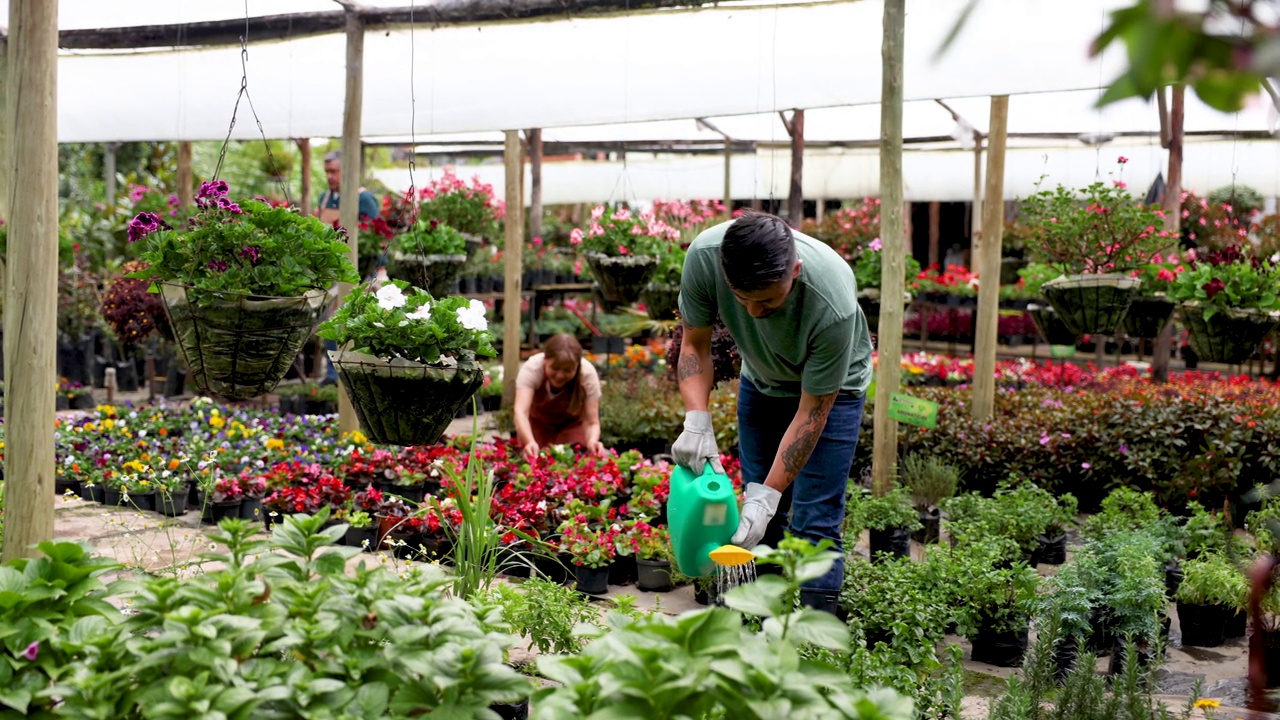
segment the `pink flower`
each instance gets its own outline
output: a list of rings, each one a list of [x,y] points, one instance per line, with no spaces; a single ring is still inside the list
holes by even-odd
[[[531,239],[531,244],[535,246],[540,246],[543,244],[543,240],[540,236],[536,236]]]
[[[880,238],[876,237],[868,244],[868,248],[873,251],[880,251],[882,248],[882,242]]]
[[[37,659],[39,648],[39,642],[36,641],[27,646],[23,653],[23,657],[29,661],[34,661]]]
[[[1126,189],[1128,184],[1121,180],[1116,180],[1112,182],[1114,186],[1120,189]]]
[[[618,246],[618,251],[620,255],[629,255],[629,250],[624,246],[620,244]]]
[[[1046,445],[1051,441],[1047,434],[1044,434],[1040,439],[1040,445]]]
[[[593,220],[599,220],[603,217],[605,209],[603,205],[599,205],[592,209],[591,218]]]
[[[1118,161],[1119,164],[1126,164],[1129,160],[1127,157],[1123,156],[1119,156]]]
[[[589,229],[587,233],[587,237],[594,237],[603,236],[605,232],[602,226],[598,223],[593,223]]]
[[[1083,462],[1080,466],[1084,469],[1087,470],[1091,468],[1091,464],[1087,462]]]
[[[584,231],[580,228],[574,228],[570,233],[569,239],[571,244],[577,245],[582,243],[584,239]]]
[[[1175,274],[1166,268],[1162,268],[1157,275],[1158,280],[1166,282],[1173,282],[1176,278]]]
[[[625,208],[618,208],[613,215],[612,218],[617,221],[628,221],[631,217],[630,211]]]

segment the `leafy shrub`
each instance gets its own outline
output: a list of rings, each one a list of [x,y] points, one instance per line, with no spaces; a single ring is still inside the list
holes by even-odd
[[[924,510],[939,506],[944,499],[954,496],[959,479],[957,470],[939,457],[917,453],[907,455],[899,465],[899,474],[902,482],[909,489],[918,510]]]

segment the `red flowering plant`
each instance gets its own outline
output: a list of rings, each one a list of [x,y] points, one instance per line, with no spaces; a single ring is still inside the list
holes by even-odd
[[[436,220],[460,232],[483,238],[496,238],[499,221],[505,218],[505,202],[495,197],[493,186],[481,182],[478,176],[474,176],[469,184],[460,179],[450,170],[446,169],[442,177],[431,182],[419,191],[418,220]]]
[[[946,295],[969,296],[976,296],[979,284],[978,276],[962,266],[952,265],[947,267],[946,272],[940,272],[936,266],[931,265],[926,269],[917,273],[909,283],[912,294],[937,293]]]
[[[560,524],[560,551],[570,555],[574,566],[593,568],[605,567],[612,563],[618,553],[616,539],[620,532],[611,526],[604,527],[591,524],[582,513]]]
[[[675,467],[665,461],[656,462],[647,459],[638,463],[632,470],[632,494],[627,508],[630,515],[639,519],[653,519],[663,514],[669,497],[670,485],[670,474]]]
[[[1156,253],[1149,263],[1131,271],[1129,276],[1139,278],[1142,282],[1142,291],[1144,295],[1151,295],[1166,294],[1178,275],[1185,271],[1186,267],[1182,264],[1181,259],[1177,254],[1171,254],[1166,257],[1160,253]]]
[[[801,231],[828,244],[850,263],[856,263],[873,242],[878,242],[880,237],[880,199],[868,197],[858,201],[849,203],[837,211],[827,214],[820,223],[812,220],[805,220],[801,225]]]
[[[377,265],[388,249],[388,241],[394,237],[395,233],[389,222],[379,217],[360,221],[358,227],[358,249],[359,267],[362,274],[367,274]]]
[[[417,513],[423,520],[421,531],[424,535],[433,536],[442,539],[457,537],[457,530],[463,522],[463,516],[454,499],[450,497],[443,498],[427,497]]]
[[[1184,190],[1181,195],[1181,220],[1182,234],[1188,242],[1212,250],[1221,249],[1247,242],[1250,233],[1253,208],[1237,208],[1232,202],[1215,202]]]
[[[350,485],[369,485],[376,481],[392,481],[398,478],[397,468],[400,462],[397,454],[382,448],[374,448],[370,451],[355,448],[349,457],[339,468],[339,473]]]
[[[610,257],[650,257],[663,258],[682,238],[681,230],[659,219],[650,211],[635,213],[624,207],[611,208],[599,204],[592,211],[588,229],[575,228],[570,234],[570,243],[589,253],[596,253]]]
[[[1066,275],[1126,273],[1151,263],[1153,257],[1175,242],[1168,231],[1162,229],[1165,214],[1155,206],[1144,206],[1130,196],[1123,180],[1117,179],[1110,182],[1097,182],[1079,190],[1059,186],[1052,190],[1041,190],[1022,200],[1023,222],[1034,230],[1037,239],[1027,248],[1033,260],[1051,265]],[[1121,166],[1128,160],[1120,157]]]
[[[663,526],[655,526],[642,520],[636,520],[629,525],[628,531],[634,545],[636,556],[641,559],[654,560],[669,559],[671,554],[670,536],[667,528]]]
[[[1242,250],[1240,246],[1230,246],[1190,260],[1188,269],[1176,277],[1169,290],[1170,299],[1182,303],[1198,303],[1203,309],[1203,315],[1206,320],[1223,310],[1255,310],[1266,312],[1280,310],[1280,297],[1277,292],[1280,281],[1280,268],[1269,259],[1263,259]]]
[[[688,201],[655,199],[652,204],[652,212],[655,217],[668,225],[686,230],[694,230],[699,231],[712,223],[726,219],[727,215],[723,201],[716,199],[695,199]]]

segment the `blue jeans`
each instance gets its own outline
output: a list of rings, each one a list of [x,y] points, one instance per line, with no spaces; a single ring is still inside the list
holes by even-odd
[[[845,513],[845,497],[862,421],[864,397],[841,392],[831,409],[825,428],[808,461],[782,497],[776,514],[766,530],[762,543],[774,548],[783,537],[784,530],[815,543],[824,538],[833,541],[841,556],[827,574],[803,585],[806,590],[826,594],[838,592],[842,583],[844,566],[841,530]],[[739,454],[744,483],[763,483],[776,457],[783,437],[799,409],[799,397],[774,397],[763,394],[745,377],[741,377],[738,400]]]
[[[338,374],[329,357],[327,352],[325,353],[326,375],[323,382],[330,383],[336,383],[338,380]],[[326,350],[337,350],[337,342],[330,340],[324,340],[324,346]]]

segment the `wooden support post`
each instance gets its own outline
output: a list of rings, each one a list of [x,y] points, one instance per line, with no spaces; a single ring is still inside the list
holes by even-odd
[[[348,11],[346,19],[346,67],[339,208],[339,222],[348,232],[349,260],[358,267],[358,213],[362,166],[361,124],[363,91],[363,53],[365,29],[361,15]],[[344,434],[358,429],[359,423],[345,388],[339,388],[339,431]],[[352,286],[340,282],[337,295],[339,304],[348,295]]]
[[[903,243],[899,240],[904,232],[902,159],[903,139],[903,57],[905,0],[885,0],[883,14],[881,125],[880,148],[880,180],[882,249],[881,310],[878,335],[879,347],[874,414],[872,488],[875,495],[884,495],[895,483],[897,456],[897,422],[887,417],[891,395],[899,390],[903,316],[904,266]]]
[[[976,267],[975,261],[980,251],[982,223],[982,165],[983,139],[981,135],[975,133],[973,197],[971,215],[971,230],[970,269]]]
[[[972,418],[978,422],[990,420],[994,409],[995,372],[999,310],[999,284],[1004,213],[1003,186],[1009,100],[1008,96],[994,96],[991,100],[985,191],[985,196],[981,255],[975,258],[980,279],[975,342],[973,396],[971,406]]]
[[[791,137],[791,168],[790,189],[788,199],[788,224],[795,228],[799,228],[804,216],[803,207],[804,198],[802,184],[804,148],[804,109],[795,109],[787,125],[787,129]]]
[[[1179,246],[1181,211],[1183,145],[1185,104],[1185,85],[1173,85],[1170,112],[1168,122],[1168,169],[1166,183],[1164,208],[1165,214],[1165,229],[1170,231],[1171,241],[1168,251],[1175,251]],[[1152,379],[1156,382],[1167,382],[1172,345],[1173,321],[1167,324],[1156,340],[1152,360]],[[1163,97],[1163,88],[1157,92]]]
[[[505,168],[506,231],[504,253],[503,345],[502,350],[504,374],[503,391],[503,406],[507,408],[513,407],[517,378],[521,362],[521,346],[522,324],[521,305],[522,297],[523,209],[523,165],[518,131],[506,131],[504,154]]]
[[[179,202],[179,206],[184,209],[191,207],[194,197],[193,150],[191,141],[181,141],[178,145],[177,172],[176,182],[177,186],[176,192]]]
[[[299,202],[299,207],[303,215],[310,215],[312,210],[312,198],[313,194],[312,185],[312,151],[310,138],[300,138],[295,141],[300,153],[300,178],[301,184]]]
[[[118,190],[117,183],[117,151],[120,143],[109,142],[105,144],[104,155],[104,168],[105,196],[108,215],[114,217],[115,213]],[[114,258],[118,249],[115,242],[110,235],[104,235],[104,257],[109,260]]]
[[[6,384],[5,527],[2,561],[37,555],[34,545],[54,537],[54,437],[56,370],[55,348],[57,299],[58,215],[57,89],[58,5],[56,0],[10,0],[8,21],[9,55],[4,135],[14,139],[2,171],[7,176],[8,206],[11,212],[8,241],[10,276],[4,308]]]
[[[5,129],[4,124],[7,120],[8,57],[8,42],[7,37],[0,38],[0,220],[10,221],[9,206],[9,185],[8,154],[11,149],[11,136]],[[3,267],[0,265],[0,275],[3,275]]]
[[[528,222],[530,237],[542,237],[543,210],[542,197],[542,138],[540,129],[531,129],[526,131],[526,136],[529,150],[530,184],[531,195]]]
[[[903,205],[904,223],[903,244],[905,255],[904,257],[913,257],[913,242],[914,228],[912,219],[913,211],[913,205],[909,200]]]
[[[939,252],[940,230],[940,217],[941,203],[937,201],[932,201],[929,205],[929,228],[928,265],[938,265],[940,261]]]
[[[732,164],[732,142],[730,138],[726,136],[724,140],[724,180],[723,203],[727,213],[732,213],[732,188],[731,184]]]

